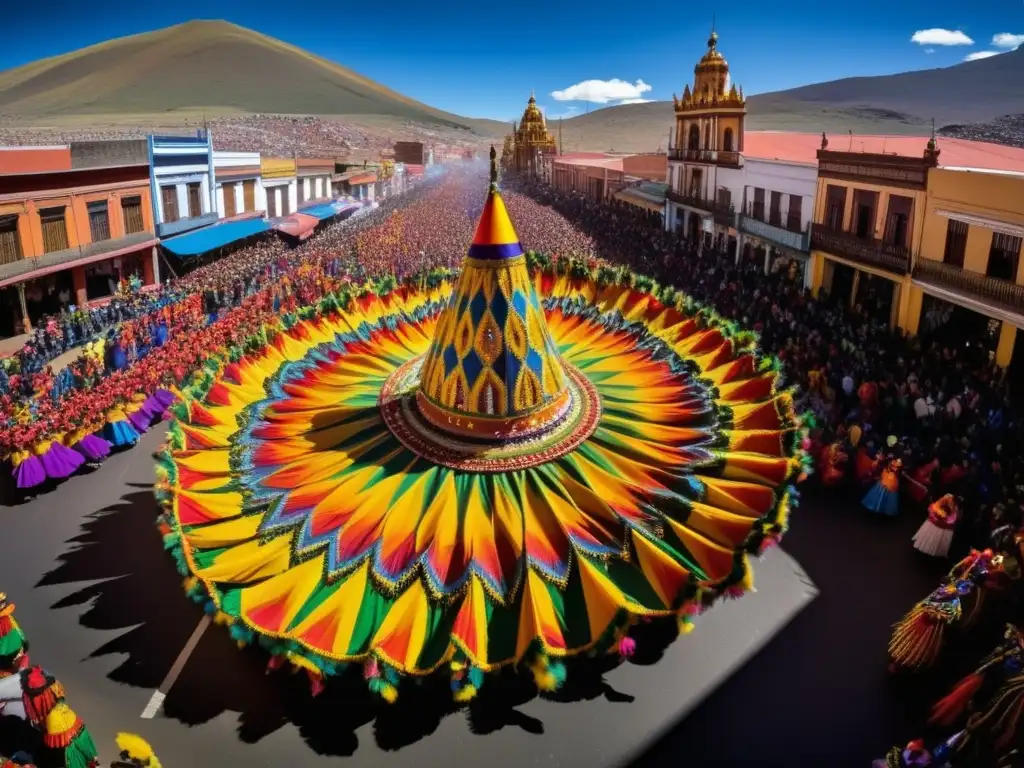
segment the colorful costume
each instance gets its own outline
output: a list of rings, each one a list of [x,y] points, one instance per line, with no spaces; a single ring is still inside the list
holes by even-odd
[[[862,505],[870,511],[888,516],[896,516],[899,511],[899,498],[900,476],[902,469],[902,461],[898,459],[890,459],[885,462],[879,479],[862,499]]]
[[[161,764],[148,743],[136,735],[125,733],[119,733],[116,737],[116,741],[119,751],[119,759],[111,764],[111,768],[161,768]]]
[[[27,666],[28,660],[27,651],[28,645],[23,632],[14,617],[15,605],[7,601],[6,595],[0,592],[0,678],[15,674]]]
[[[46,749],[63,757],[65,768],[98,768],[99,763],[97,750],[90,734],[84,724],[72,710],[65,703],[58,703],[46,717],[43,743]]]
[[[827,487],[834,487],[842,483],[845,477],[845,464],[849,457],[842,450],[841,446],[837,441],[827,446],[822,453],[822,463],[821,476],[823,485]]]
[[[960,632],[970,628],[978,618],[988,590],[1005,585],[1004,557],[990,550],[974,551],[951,569],[944,583],[912,608],[895,627],[889,643],[890,670],[927,668],[935,663],[942,649],[948,627],[956,627]]]
[[[938,459],[933,459],[932,461],[917,467],[914,471],[911,478],[914,482],[908,484],[908,492],[915,501],[920,504],[924,504],[927,500],[929,494],[939,465]]]
[[[959,506],[955,497],[951,494],[947,494],[931,504],[928,509],[928,516],[913,538],[913,543],[915,548],[925,554],[940,557],[948,556],[959,514]]]
[[[301,312],[263,346],[209,360],[210,374],[189,402],[176,406],[156,490],[166,512],[160,523],[190,592],[242,643],[256,642],[281,664],[303,669],[319,691],[321,679],[357,664],[372,691],[392,702],[404,677],[447,672],[456,702],[471,699],[489,672],[519,665],[545,690],[558,688],[566,674],[562,657],[633,652],[632,622],[661,619],[686,632],[696,614],[720,596],[737,596],[752,585],[748,557],[782,535],[793,498],[789,485],[807,470],[801,448],[805,433],[770,361],[758,358],[752,335],[727,336],[714,316],[698,317],[675,291],[628,273],[566,260],[556,266],[524,253],[493,181],[465,266],[454,285],[445,272],[402,284],[382,280],[374,293],[352,287],[321,302],[322,315]]]

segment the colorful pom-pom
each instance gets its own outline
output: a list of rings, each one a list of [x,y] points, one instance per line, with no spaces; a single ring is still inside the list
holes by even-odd
[[[622,638],[619,642],[618,650],[620,655],[626,658],[632,657],[635,653],[636,649],[636,641],[632,638],[628,636]]]

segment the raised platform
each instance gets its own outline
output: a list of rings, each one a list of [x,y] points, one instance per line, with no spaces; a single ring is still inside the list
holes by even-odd
[[[31,641],[33,659],[50,670],[66,685],[70,703],[89,726],[106,762],[113,757],[113,734],[131,730],[150,740],[164,765],[198,768],[231,765],[337,765],[341,755],[352,765],[381,767],[475,765],[611,766],[624,764],[695,707],[818,595],[798,564],[781,550],[770,551],[755,567],[757,592],[719,605],[698,619],[694,632],[671,645],[660,661],[649,666],[629,662],[574,688],[558,701],[537,698],[529,686],[502,686],[499,698],[489,682],[472,708],[446,714],[418,706],[418,690],[404,690],[397,707],[372,706],[361,683],[352,688],[338,686],[311,702],[302,676],[263,674],[264,655],[234,648],[223,629],[212,627],[203,633],[154,720],[141,718],[199,624],[202,613],[185,599],[173,567],[152,524],[157,512],[149,488],[153,480],[152,452],[163,438],[159,429],[143,437],[143,445],[111,459],[94,473],[75,477],[47,495],[14,508],[1,508],[0,585],[18,606],[17,615]]]

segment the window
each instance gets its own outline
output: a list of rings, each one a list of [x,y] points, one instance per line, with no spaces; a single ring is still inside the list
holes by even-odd
[[[231,183],[222,185],[222,190],[224,202],[224,218],[231,217],[236,215],[236,205],[235,184]]]
[[[202,183],[196,182],[187,184],[188,214],[189,218],[202,216],[201,191]]]
[[[993,234],[986,273],[989,277],[1015,282],[1017,274],[1022,242],[1020,237],[997,232]]]
[[[720,187],[718,191],[717,206],[723,210],[728,210],[731,205],[731,190],[726,187]]]
[[[134,234],[143,232],[145,228],[140,195],[121,198],[122,215],[124,224],[124,230],[126,235]]]
[[[87,203],[87,208],[89,220],[90,233],[92,242],[101,242],[110,239],[110,231],[108,209],[108,205],[106,200],[101,200]]]
[[[846,196],[848,188],[841,186],[828,184],[826,192],[825,223],[828,229],[835,231],[842,231],[844,226]]]
[[[18,215],[0,216],[0,264],[6,264],[19,261],[22,257],[22,253],[18,228]]]
[[[267,203],[267,210],[268,218],[277,218],[278,212],[277,199],[279,188],[275,187],[266,189]]]
[[[754,188],[754,199],[752,213],[752,217],[760,221],[765,221],[765,190],[762,188]]]
[[[733,129],[730,127],[726,127],[724,131],[723,142],[723,151],[730,152],[734,151],[734,138]]]
[[[689,129],[688,142],[688,150],[698,150],[700,147],[700,132],[698,126],[694,124],[692,124]]]
[[[693,198],[699,199],[703,196],[701,195],[702,179],[702,173],[700,169],[693,169],[691,176],[691,181],[688,195]]]
[[[243,182],[243,209],[245,212],[256,211],[255,196],[255,180],[247,180]]]
[[[288,185],[280,187],[281,195],[281,215],[286,216],[291,213],[290,202],[290,191]]]
[[[178,207],[177,188],[173,185],[161,187],[161,197],[163,214],[162,221],[166,223],[171,223],[179,220],[180,217]]]
[[[786,228],[793,232],[798,232],[802,231],[802,196],[790,194],[789,199],[789,206],[787,218]]]
[[[943,260],[947,264],[962,268],[964,264],[969,225],[961,221],[949,220],[947,226],[947,232]]]
[[[69,248],[65,218],[65,206],[45,208],[39,211],[42,229],[44,253],[49,253]]]
[[[774,226],[779,227],[781,226],[781,200],[782,196],[780,192],[771,191],[770,196],[769,223]]]

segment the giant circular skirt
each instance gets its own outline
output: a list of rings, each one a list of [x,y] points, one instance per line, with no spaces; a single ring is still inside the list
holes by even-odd
[[[213,385],[172,428],[157,488],[166,508],[167,540],[198,599],[210,601],[238,639],[254,640],[298,665],[331,675],[348,662],[365,662],[372,674],[423,675],[445,666],[486,671],[521,661],[535,669],[560,657],[617,649],[635,619],[663,617],[686,620],[721,594],[735,595],[751,585],[747,556],[781,535],[789,502],[788,484],[800,470],[799,430],[787,395],[776,392],[776,373],[749,348],[739,350],[722,327],[627,287],[539,275],[535,279],[553,337],[569,369],[578,408],[569,427],[540,446],[512,446],[494,453],[487,467],[453,456],[450,443],[415,418],[386,418],[381,408],[409,406],[418,361],[428,347],[451,286],[421,291],[409,288],[350,301],[348,309],[299,322],[262,349],[218,367]]]

